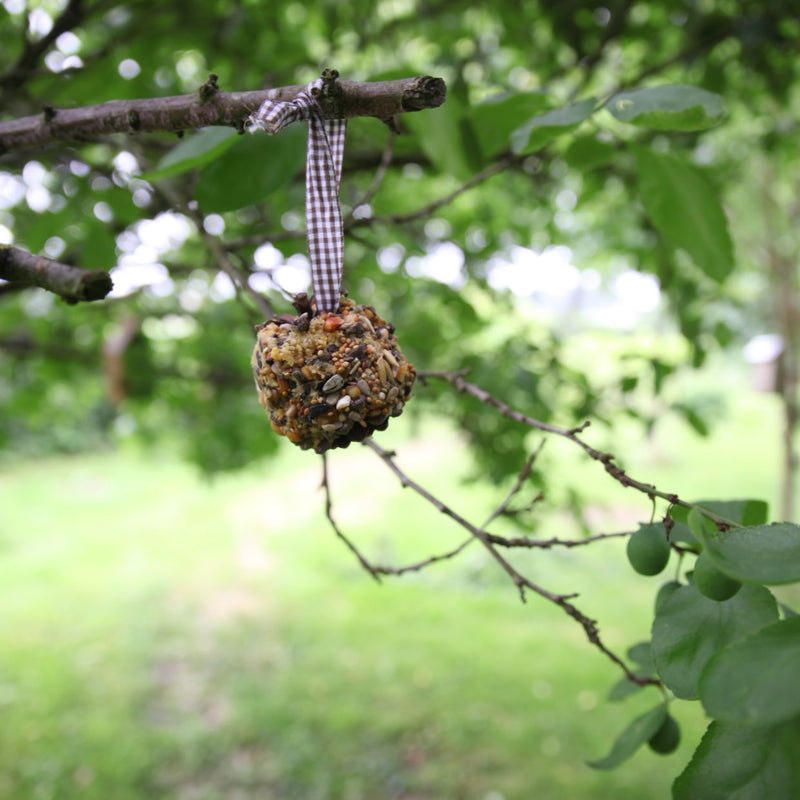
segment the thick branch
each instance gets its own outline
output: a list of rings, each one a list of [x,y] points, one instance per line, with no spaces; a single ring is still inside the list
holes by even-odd
[[[173,133],[209,125],[231,126],[243,129],[247,119],[266,100],[292,100],[304,86],[290,86],[249,92],[222,92],[216,88],[216,76],[212,75],[197,94],[134,100],[114,100],[97,105],[70,109],[47,109],[45,113],[0,123],[0,153],[63,141],[92,139],[106,134],[149,132]],[[371,82],[335,81],[336,91],[327,94],[321,101],[323,115],[329,118],[346,118],[369,116],[387,120],[399,113],[438,107],[445,101],[446,87],[443,79],[426,76],[420,76],[401,80]]]
[[[40,287],[59,295],[69,302],[91,301],[103,299],[114,287],[109,273],[103,270],[85,270],[41,256],[36,256],[14,246],[0,246],[0,277],[14,284]]]

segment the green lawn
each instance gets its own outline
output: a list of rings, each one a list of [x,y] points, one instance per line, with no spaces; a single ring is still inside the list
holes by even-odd
[[[86,798],[264,799],[553,800],[592,798],[666,799],[671,781],[686,762],[705,724],[695,707],[675,706],[685,734],[678,753],[664,758],[643,750],[615,773],[593,772],[583,762],[605,754],[618,730],[659,699],[653,688],[617,705],[603,700],[619,671],[586,641],[581,629],[558,609],[532,596],[528,604],[475,546],[454,560],[377,586],[336,538],[324,518],[318,458],[298,451],[240,475],[205,484],[191,469],[167,457],[154,460],[130,453],[44,460],[5,468],[0,481],[0,797],[15,800]],[[777,423],[769,398],[754,398],[737,409],[734,430],[700,443],[676,426],[644,447],[627,442],[621,456],[634,476],[689,495],[741,493],[774,499]],[[397,483],[372,454],[360,447],[331,456],[337,520],[376,562],[401,563],[454,547],[464,533]],[[605,641],[620,652],[647,635],[652,598],[662,579],[635,576],[625,562],[621,540],[564,552],[537,552],[521,560],[530,577],[553,591],[580,591],[579,605],[599,621]],[[465,485],[460,478],[468,470],[456,439],[438,430],[404,444],[412,425],[401,420],[380,441],[397,448],[408,471],[479,524],[507,491]],[[547,447],[551,466],[587,492],[602,530],[623,529],[650,514],[646,499],[609,484],[600,467],[574,459],[567,443]],[[572,534],[569,519],[556,511],[541,522],[541,533]]]

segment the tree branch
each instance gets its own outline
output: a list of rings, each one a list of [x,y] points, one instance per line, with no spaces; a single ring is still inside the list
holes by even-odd
[[[601,463],[609,474],[623,486],[634,488],[652,498],[659,497],[673,504],[689,505],[680,500],[676,495],[658,491],[655,486],[632,479],[615,462],[612,454],[599,451],[580,438],[579,434],[587,427],[588,423],[576,429],[565,429],[536,419],[515,410],[480,387],[465,380],[463,372],[422,371],[417,374],[423,379],[435,378],[449,382],[457,391],[471,395],[483,403],[496,409],[501,415],[532,428],[564,437],[578,445],[593,459]]]
[[[586,452],[589,457],[603,465],[606,472],[623,487],[632,488],[644,494],[654,502],[658,498],[666,501],[671,505],[677,505],[687,508],[694,508],[717,524],[723,524],[729,527],[741,527],[740,523],[728,519],[698,505],[682,500],[675,494],[658,490],[655,486],[632,478],[616,462],[613,454],[597,450],[579,436],[589,426],[589,422],[572,429],[563,428],[543,422],[517,411],[482,388],[465,380],[466,371],[418,371],[418,376],[423,382],[427,379],[439,379],[450,383],[457,391],[473,396],[481,402],[497,410],[501,415],[534,429],[558,435],[571,441]]]
[[[363,568],[379,583],[381,582],[380,575],[382,570],[374,568],[370,563],[350,540],[342,531],[336,522],[333,516],[332,499],[329,480],[327,456],[323,452],[322,457],[323,472],[321,485],[325,494],[325,512],[328,520],[337,537],[341,540],[356,557]]]
[[[532,539],[525,537],[508,538],[492,534],[487,534],[488,541],[499,546],[511,548],[548,549],[555,547],[573,548],[590,544],[599,541],[614,538],[627,537],[631,535],[632,531],[622,531],[624,532],[603,533],[581,539],[569,540],[554,538],[543,540]]]
[[[0,154],[25,148],[38,147],[56,142],[92,139],[106,134],[152,132],[173,133],[209,125],[233,126],[243,130],[247,119],[267,99],[282,101],[292,100],[305,86],[289,86],[249,92],[223,92],[218,89],[215,74],[195,94],[157,98],[130,100],[113,100],[99,105],[68,109],[47,109],[45,113],[0,123]],[[447,87],[442,79],[429,76],[388,81],[364,82],[336,80],[334,91],[326,93],[321,100],[322,115],[327,118],[377,117],[382,120],[390,120],[396,114],[441,106],[445,99]]]
[[[9,245],[1,245],[0,250],[0,278],[7,280],[13,285],[38,286],[59,295],[69,302],[91,301],[103,299],[113,288],[112,280],[108,272],[101,270],[85,270],[41,256],[36,256],[28,252]]]
[[[480,542],[511,579],[519,591],[521,599],[525,601],[525,590],[529,590],[558,606],[569,616],[581,625],[588,640],[623,671],[628,680],[639,685],[651,685],[660,686],[661,682],[655,678],[637,675],[628,668],[624,661],[605,645],[600,637],[597,621],[583,614],[572,601],[576,594],[556,594],[545,589],[524,576],[507,560],[498,552],[485,530],[474,525],[413,480],[396,464],[393,453],[383,449],[370,438],[363,443],[375,452],[395,475],[403,488],[410,488],[469,532],[473,538]],[[452,552],[453,555],[463,549],[463,545]],[[426,562],[422,562],[419,567],[424,566]]]
[[[449,204],[462,194],[475,187],[491,177],[520,164],[527,156],[506,155],[495,163],[487,167],[446,195],[422,207],[410,212],[358,218],[354,218],[351,212],[344,221],[343,227],[344,233],[352,236],[355,229],[381,224],[394,226],[408,223],[431,216],[435,211]],[[226,249],[233,250],[241,247],[256,246],[266,242],[271,243],[305,238],[307,234],[305,227],[295,230],[285,230],[268,232],[254,236],[245,236],[225,242],[223,245]],[[364,203],[362,198],[353,208]],[[379,164],[379,171],[383,167]]]

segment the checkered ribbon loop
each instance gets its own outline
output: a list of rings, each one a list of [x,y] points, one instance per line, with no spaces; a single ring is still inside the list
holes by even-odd
[[[291,101],[265,101],[249,121],[250,128],[261,129],[273,135],[292,122],[303,120],[309,121],[306,166],[306,216],[307,240],[317,312],[335,312],[339,308],[344,246],[339,194],[346,127],[345,119],[323,119],[315,96],[324,84],[321,79],[311,83]]]

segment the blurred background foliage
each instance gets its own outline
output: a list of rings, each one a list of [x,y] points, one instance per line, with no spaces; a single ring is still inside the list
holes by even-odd
[[[376,119],[350,122],[341,196],[348,228],[345,283],[351,294],[395,322],[406,354],[419,369],[470,369],[475,380],[529,414],[567,426],[589,418],[611,422],[621,410],[650,428],[667,413],[677,413],[702,434],[715,415],[707,397],[678,396],[669,389],[676,371],[702,366],[709,352],[739,347],[756,333],[779,333],[792,346],[794,313],[782,329],[775,306],[795,277],[779,264],[797,262],[795,142],[799,28],[793,3],[738,0],[582,3],[351,2],[83,2],[6,0],[0,21],[2,120],[38,112],[43,103],[55,107],[194,92],[212,71],[226,91],[305,83],[330,66],[353,81],[430,74],[446,78],[450,92],[443,108],[403,117],[396,138]],[[302,229],[302,138],[294,131],[285,138],[244,137],[205,166],[148,182],[144,179],[179,142],[167,135],[122,136],[5,154],[0,162],[2,240],[82,267],[111,269],[117,288],[107,302],[74,308],[40,291],[1,286],[0,361],[5,375],[0,437],[6,448],[31,452],[83,449],[118,435],[178,440],[187,456],[209,472],[239,467],[278,448],[249,389],[248,353],[259,314],[247,296],[238,297],[209,240],[214,238],[280,312],[288,309],[286,296],[308,284]],[[511,153],[510,133],[536,114],[625,90],[667,84],[698,86],[724,98],[725,124],[700,131],[654,130],[625,124],[604,111]],[[467,434],[485,475],[496,480],[516,470],[527,446],[520,426],[480,410],[470,399],[419,391],[414,413],[453,416]],[[564,343],[603,330],[617,368],[597,371],[565,360]],[[710,232],[702,219],[686,242],[658,221],[720,202],[727,216]],[[117,355],[125,386],[109,387],[109,344],[132,317],[137,334]],[[272,186],[259,203],[258,175]],[[654,190],[666,206],[653,209]]]
[[[675,760],[650,758],[638,772],[594,773],[575,764],[604,752],[631,712],[607,705],[589,722],[601,688],[620,677],[610,661],[578,657],[586,640],[554,607],[524,606],[478,554],[375,591],[333,536],[319,537],[317,460],[274,437],[253,392],[249,357],[260,312],[224,271],[220,253],[280,312],[291,310],[288,295],[309,285],[303,230],[302,129],[273,138],[212,132],[104,138],[0,155],[0,241],[86,268],[110,268],[117,288],[106,301],[72,306],[41,290],[0,283],[0,585],[9,622],[0,633],[1,752],[0,797],[242,797],[397,798],[658,797],[689,756],[705,724],[695,709],[680,720],[686,735]],[[796,425],[798,253],[797,156],[800,23],[791,0],[670,0],[651,2],[347,2],[1,0],[0,122],[54,107],[195,92],[212,72],[230,92],[308,82],[329,66],[351,81],[433,74],[448,81],[446,105],[400,119],[398,135],[373,118],[350,121],[343,178],[347,289],[395,324],[403,350],[419,369],[460,370],[515,408],[561,426],[592,420],[592,444],[624,451],[631,473],[686,495],[775,497],[772,461],[782,439],[777,417],[753,401],[741,348],[763,333],[779,361],[777,389],[788,433]],[[435,489],[459,497],[459,510],[476,516],[495,506],[539,438],[472,399],[430,382],[385,435]],[[419,508],[351,452],[336,454],[337,514],[344,526],[388,563],[428,555],[434,534],[454,547],[460,540],[435,510]],[[624,563],[622,548],[606,543],[612,555],[585,562],[571,551],[519,556],[534,575],[580,593],[618,653],[649,634],[651,599]],[[548,452],[533,469],[537,489],[547,487],[547,515],[535,508],[537,535],[631,523],[628,494],[576,453]],[[644,126],[624,122],[624,104],[584,114],[618,93],[672,84],[711,91],[699,114],[725,106],[713,124],[676,116]],[[141,441],[164,458],[40,459],[47,454],[100,450]],[[163,169],[181,146],[217,136],[214,157],[185,171]],[[218,480],[200,485],[174,452]],[[745,452],[726,427],[751,435]],[[233,478],[220,474],[256,462],[258,468]],[[792,437],[782,434],[790,475]]]

